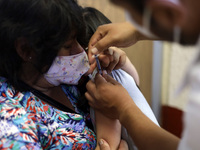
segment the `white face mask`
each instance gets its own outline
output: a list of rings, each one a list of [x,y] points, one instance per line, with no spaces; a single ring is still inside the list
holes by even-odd
[[[150,38],[154,38],[154,39],[158,38],[157,36],[153,34],[150,30],[150,26],[151,14],[151,10],[149,9],[145,9],[143,16],[143,24],[142,26],[139,24],[133,19],[132,18],[130,14],[130,13],[127,12],[126,14],[127,16],[127,21],[128,19],[138,31],[144,35]]]
[[[75,55],[67,56],[57,56],[54,61],[52,65],[48,71],[44,76],[47,81],[53,85],[57,86],[63,83],[67,84],[76,85],[78,84],[78,82],[82,76],[84,74],[88,71],[90,67],[87,55],[85,51]]]

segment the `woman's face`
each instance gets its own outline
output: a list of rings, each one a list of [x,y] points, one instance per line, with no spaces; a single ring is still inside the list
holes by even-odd
[[[51,85],[56,86],[63,84],[77,85],[81,77],[88,71],[90,67],[88,61],[87,55],[84,51],[84,50],[77,41],[76,38],[71,38],[71,39],[64,43],[60,50],[59,51],[57,56],[52,64],[48,71],[44,75],[44,77]]]
[[[84,49],[83,49],[76,39],[77,38],[73,38],[64,43],[64,45],[63,45],[58,53],[58,56],[66,56],[75,55],[79,53],[83,52]]]

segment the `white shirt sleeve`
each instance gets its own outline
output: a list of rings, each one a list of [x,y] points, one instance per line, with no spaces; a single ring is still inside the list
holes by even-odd
[[[129,94],[132,98],[135,103],[144,114],[156,124],[159,125],[150,107],[145,98],[141,92],[138,88],[134,80],[129,74],[124,71],[120,69],[118,70],[116,70],[112,71],[112,75],[114,79],[120,83],[128,92]],[[137,150],[137,148],[134,143],[132,139],[125,128],[123,126],[122,128],[122,139],[123,139],[128,143],[129,149],[130,150]]]
[[[153,114],[152,110],[147,102],[145,98],[137,86],[134,80],[129,74],[124,71],[120,69],[118,70],[116,70],[112,71],[112,75],[114,79],[120,83],[128,92],[131,97],[135,103],[144,114],[156,124],[158,125],[157,119],[156,119],[154,114]]]

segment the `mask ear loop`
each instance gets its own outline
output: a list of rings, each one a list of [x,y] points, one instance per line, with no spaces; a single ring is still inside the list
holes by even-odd
[[[174,28],[174,31],[173,34],[174,32],[173,41],[178,44],[180,43],[181,30],[179,26],[177,24]]]
[[[144,30],[148,31],[150,32],[148,33],[150,37],[157,39],[158,37],[152,33],[150,31],[151,31],[150,26],[151,28],[151,22],[152,10],[150,8],[146,7],[144,10],[143,15],[142,22],[143,20],[142,25]]]
[[[179,1],[177,0],[167,0],[170,2],[175,4],[179,4]]]
[[[150,8],[145,8],[143,15],[143,28],[147,28],[145,29],[150,30],[151,19],[152,11],[151,12]]]

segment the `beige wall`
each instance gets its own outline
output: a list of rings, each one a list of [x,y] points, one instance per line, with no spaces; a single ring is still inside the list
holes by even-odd
[[[151,103],[151,93],[152,69],[152,42],[140,42],[135,45],[129,48],[124,49],[131,61],[135,66],[138,72],[140,79],[140,88],[146,98],[149,103]],[[94,7],[101,11],[103,13],[114,23],[120,22],[124,22],[126,20],[124,10],[112,4],[107,0],[78,0],[79,4],[83,6],[87,6]]]
[[[177,44],[171,45],[173,44],[168,43],[164,43],[163,56],[163,62],[162,89],[162,94],[161,98],[162,100],[162,104],[165,105],[171,106],[177,108],[181,110],[184,110],[187,102],[187,98],[188,90],[187,88],[181,91],[181,93],[177,95],[176,92],[179,88],[181,84],[188,69],[188,67],[193,59],[197,49],[194,47],[184,47]]]
[[[151,100],[152,92],[151,87],[152,89],[152,54],[153,56],[152,51],[153,43],[149,41],[141,41],[143,42],[139,42],[129,48],[125,49],[124,50],[129,58],[136,68],[138,72],[140,79],[140,84],[139,86],[142,92],[149,103],[151,106]]]
[[[90,7],[94,7],[99,10],[104,14],[113,22],[121,22],[125,21],[124,13],[123,9],[120,8],[112,4],[107,0],[78,0],[79,4],[84,7],[88,6]]]

